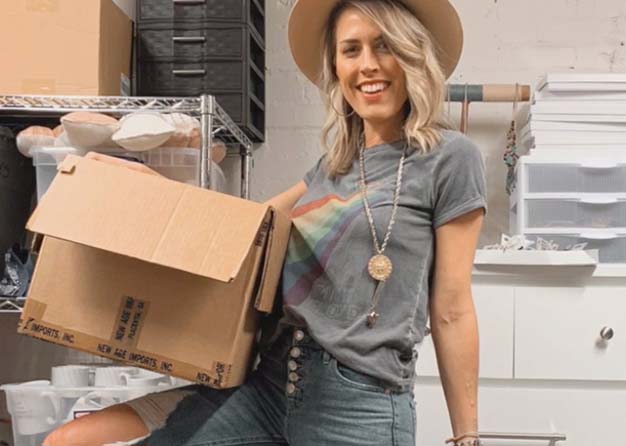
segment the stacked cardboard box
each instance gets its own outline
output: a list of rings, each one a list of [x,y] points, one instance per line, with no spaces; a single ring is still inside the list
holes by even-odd
[[[3,2],[0,17],[0,51],[5,69],[0,77],[0,95],[23,94],[58,95],[129,95],[132,39],[132,20],[111,0],[91,0],[87,1],[65,0],[12,0]]]

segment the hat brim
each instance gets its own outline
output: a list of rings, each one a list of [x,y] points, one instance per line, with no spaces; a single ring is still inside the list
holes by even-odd
[[[318,85],[322,64],[322,48],[324,31],[329,16],[333,9],[340,0],[297,0],[291,11],[288,22],[288,38],[292,55],[296,64],[305,76],[315,84]],[[457,65],[461,55],[463,44],[463,31],[460,19],[456,10],[448,0],[399,0],[410,9],[430,33],[437,48],[437,56],[446,78],[452,74]]]

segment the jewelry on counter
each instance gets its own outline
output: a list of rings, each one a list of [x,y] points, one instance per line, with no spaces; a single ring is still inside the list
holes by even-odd
[[[502,249],[503,251],[508,250],[517,250],[532,249],[531,247],[535,242],[527,239],[521,234],[510,236],[503,233],[501,236],[501,240],[500,244],[488,245],[485,246],[481,249]]]
[[[376,310],[379,292],[381,285],[390,277],[393,270],[393,265],[390,259],[384,254],[395,220],[395,215],[397,210],[402,180],[402,172],[407,150],[407,144],[405,144],[398,169],[392,207],[391,215],[382,246],[379,245],[374,222],[367,197],[367,187],[364,160],[364,143],[362,140],[359,149],[359,160],[361,181],[360,186],[363,204],[371,232],[376,254],[371,257],[368,263],[368,271],[370,275],[377,283],[372,299],[371,306],[367,318],[367,324],[368,328],[373,328],[380,314]]]
[[[501,242],[498,244],[486,245],[480,249],[490,250],[501,249],[502,251],[511,250],[525,250],[548,251],[554,251],[558,250],[573,251],[584,250],[587,246],[587,242],[573,244],[567,245],[561,249],[558,244],[551,240],[549,241],[537,236],[536,241],[528,240],[524,235],[520,234],[512,236],[505,234],[501,234]],[[531,247],[534,243],[535,247]]]
[[[560,246],[551,240],[549,241],[544,239],[540,237],[537,237],[536,246],[535,250],[558,250],[559,247]]]

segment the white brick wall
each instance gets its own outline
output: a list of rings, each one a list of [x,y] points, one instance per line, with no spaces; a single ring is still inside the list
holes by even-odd
[[[464,25],[465,43],[463,56],[450,81],[454,83],[522,83],[534,85],[545,71],[626,71],[626,2],[619,0],[454,0]],[[286,23],[293,0],[266,0],[267,52],[267,142],[256,151],[251,193],[252,199],[260,201],[280,192],[299,180],[320,155],[319,133],[324,111],[317,91],[297,70],[290,56],[286,35]],[[469,136],[478,143],[486,157],[490,208],[479,245],[499,241],[500,233],[508,231],[507,197],[504,191],[505,167],[501,159],[512,108],[511,104],[473,103],[470,108]],[[458,106],[452,105],[453,116],[458,116]]]

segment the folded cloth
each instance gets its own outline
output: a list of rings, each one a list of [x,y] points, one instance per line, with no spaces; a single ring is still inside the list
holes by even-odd
[[[0,279],[0,296],[7,297],[22,297],[26,296],[34,268],[32,257],[28,249],[21,248],[19,244],[14,244],[4,255],[5,266],[3,275]]]

